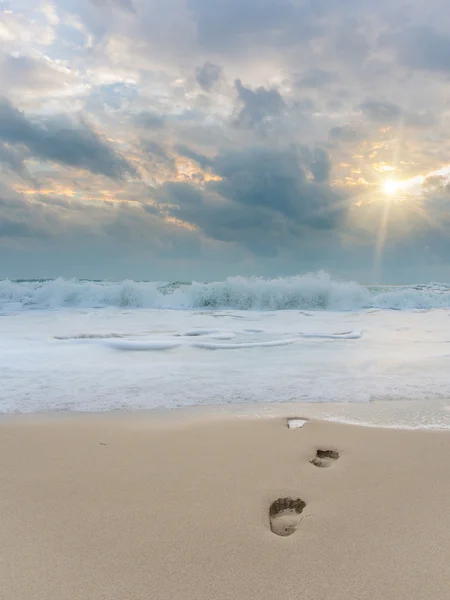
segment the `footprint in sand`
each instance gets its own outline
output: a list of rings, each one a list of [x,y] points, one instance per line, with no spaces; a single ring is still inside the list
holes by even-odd
[[[330,449],[322,450],[324,449],[318,449],[315,456],[310,461],[310,463],[317,467],[324,468],[330,467],[339,457],[340,455],[338,451]]]
[[[300,515],[307,504],[302,500],[298,498],[279,498],[271,504],[269,511],[270,523],[271,531],[275,534],[281,536],[291,536],[296,530],[300,521]]]

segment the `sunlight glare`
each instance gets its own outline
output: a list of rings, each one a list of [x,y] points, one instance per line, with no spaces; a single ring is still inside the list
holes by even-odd
[[[392,195],[396,194],[400,187],[400,182],[390,179],[386,181],[385,181],[383,185],[384,194],[385,193],[389,195]]]

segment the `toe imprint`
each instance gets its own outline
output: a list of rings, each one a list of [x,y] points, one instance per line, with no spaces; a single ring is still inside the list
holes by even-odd
[[[288,536],[293,534],[297,529],[301,514],[306,505],[304,501],[298,498],[279,498],[271,504],[269,510],[270,526],[273,533],[280,536]]]
[[[310,460],[310,463],[317,467],[324,468],[330,467],[333,463],[335,461],[339,458],[340,455],[338,451],[330,449],[322,450],[324,449],[318,449],[314,458]]]

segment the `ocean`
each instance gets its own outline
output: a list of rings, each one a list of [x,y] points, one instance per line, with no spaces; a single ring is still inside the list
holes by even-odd
[[[382,426],[450,428],[450,286],[441,282],[406,286],[370,286],[332,279],[327,273],[319,273],[272,279],[236,277],[209,283],[64,280],[0,281],[0,413],[56,411],[92,411],[162,409],[195,406],[217,411],[231,407],[242,414],[274,414],[288,403],[298,416],[315,416]]]

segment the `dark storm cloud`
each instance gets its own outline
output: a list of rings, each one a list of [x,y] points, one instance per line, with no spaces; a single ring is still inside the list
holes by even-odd
[[[174,158],[168,154],[164,147],[152,140],[146,140],[141,143],[141,147],[144,153],[144,159],[143,163],[147,170],[150,166],[155,172],[162,169],[169,172],[173,172],[175,168]]]
[[[172,159],[168,155],[165,149],[161,145],[156,142],[151,140],[148,140],[142,143],[142,146],[146,153],[147,152],[149,156],[152,156],[162,160],[172,162]]]
[[[15,108],[7,99],[3,98],[0,102],[0,139],[10,144],[24,145],[36,157],[83,169],[115,179],[123,178],[127,174],[136,175],[135,170],[127,161],[117,155],[112,148],[103,141],[97,134],[84,124],[76,128],[59,125],[56,120],[37,123],[26,118],[24,114]]]
[[[212,164],[212,160],[206,156],[197,152],[191,148],[183,144],[178,144],[175,148],[179,155],[183,156],[190,159],[194,161],[198,164],[204,169],[208,167]]]
[[[387,45],[391,46],[395,51],[398,61],[403,65],[411,68],[439,72],[450,72],[450,36],[447,32],[439,31],[432,27],[427,25],[417,25],[406,28],[400,32],[385,34],[380,37],[380,43],[382,46]]]
[[[303,244],[317,236],[319,231],[330,231],[336,228],[345,217],[347,208],[345,199],[326,184],[330,166],[327,154],[322,150],[311,151],[304,149],[299,152],[288,150],[249,149],[239,152],[222,153],[212,161],[212,171],[221,177],[221,181],[209,181],[203,190],[191,184],[179,183],[166,183],[157,192],[157,197],[160,202],[173,206],[174,215],[199,227],[209,236],[222,241],[240,243],[260,255],[275,255],[280,248],[297,244],[298,240]]]
[[[8,146],[4,144],[0,143],[0,166],[6,166],[14,172],[18,174],[23,178],[29,178],[29,173],[28,173],[23,161],[24,158],[22,153],[21,153],[15,148]]]
[[[313,177],[315,182],[320,183],[324,183],[328,181],[331,170],[331,164],[329,154],[322,149],[318,148],[313,151],[312,158],[309,164],[309,168]]]
[[[0,183],[0,238],[22,238],[47,240],[51,243],[56,243],[58,239],[65,241],[69,238],[81,249],[83,239],[93,241],[100,234],[106,246],[131,245],[157,249],[161,255],[169,255],[182,251],[184,257],[201,252],[201,242],[189,231],[164,222],[162,212],[155,206],[121,204],[109,203],[100,206],[72,199],[71,201],[43,194],[37,195],[31,200]]]
[[[177,217],[196,225],[207,236],[213,239],[228,243],[235,243],[250,250],[259,256],[275,256],[280,246],[287,242],[283,234],[286,229],[286,220],[269,209],[262,207],[252,210],[245,206],[227,200],[207,191],[206,192],[189,183],[166,183],[158,190],[157,195],[160,202],[170,204],[172,213]],[[263,230],[265,235],[260,235]]]
[[[305,174],[298,164],[296,155],[289,152],[280,152],[262,149],[222,154],[217,157],[214,164],[214,170],[223,180],[212,184],[221,195],[240,204],[250,207],[266,207],[292,217],[296,214],[296,206],[299,191],[306,181]]]
[[[4,185],[0,185],[0,238],[38,238],[43,239],[51,237],[52,233],[57,225],[52,215],[51,211],[47,212],[43,209],[42,205],[37,203],[31,202],[26,198]]]
[[[92,203],[73,199],[66,204],[58,198],[40,195],[38,201],[30,201],[25,197],[7,188],[0,181],[0,256],[5,259],[0,261],[0,277],[54,277],[58,276],[124,279],[142,277],[145,271],[147,279],[181,279],[188,265],[198,269],[198,277],[202,277],[202,266],[211,261],[213,270],[218,243],[205,241],[198,233],[165,220],[163,215],[156,206],[147,207],[141,204]],[[220,251],[227,254],[228,250],[222,244]]]
[[[222,68],[219,66],[209,62],[205,62],[202,66],[196,68],[196,79],[200,86],[206,91],[210,91],[214,86],[220,79],[222,75]]]
[[[244,86],[239,79],[235,81],[235,86],[238,93],[238,98],[242,106],[237,118],[236,125],[243,127],[250,127],[259,124],[267,118],[281,115],[286,106],[282,96],[276,89],[267,89],[261,86],[254,90]]]
[[[0,238],[39,238],[44,239],[49,237],[48,232],[42,231],[37,224],[30,221],[16,220],[11,219],[5,216],[0,215]]]
[[[9,237],[20,237],[29,235],[28,228],[21,223],[20,222],[12,221],[7,218],[0,216],[0,238]]]
[[[296,222],[320,228],[331,228],[336,225],[342,213],[340,208],[341,197],[325,184],[329,174],[330,164],[328,156],[321,148],[312,152],[305,148],[298,152],[291,150],[279,150],[262,148],[222,154],[214,160],[213,169],[222,179],[216,182],[210,182],[209,187],[224,197],[237,203],[252,208],[265,207]],[[313,182],[308,175],[313,177]]]

